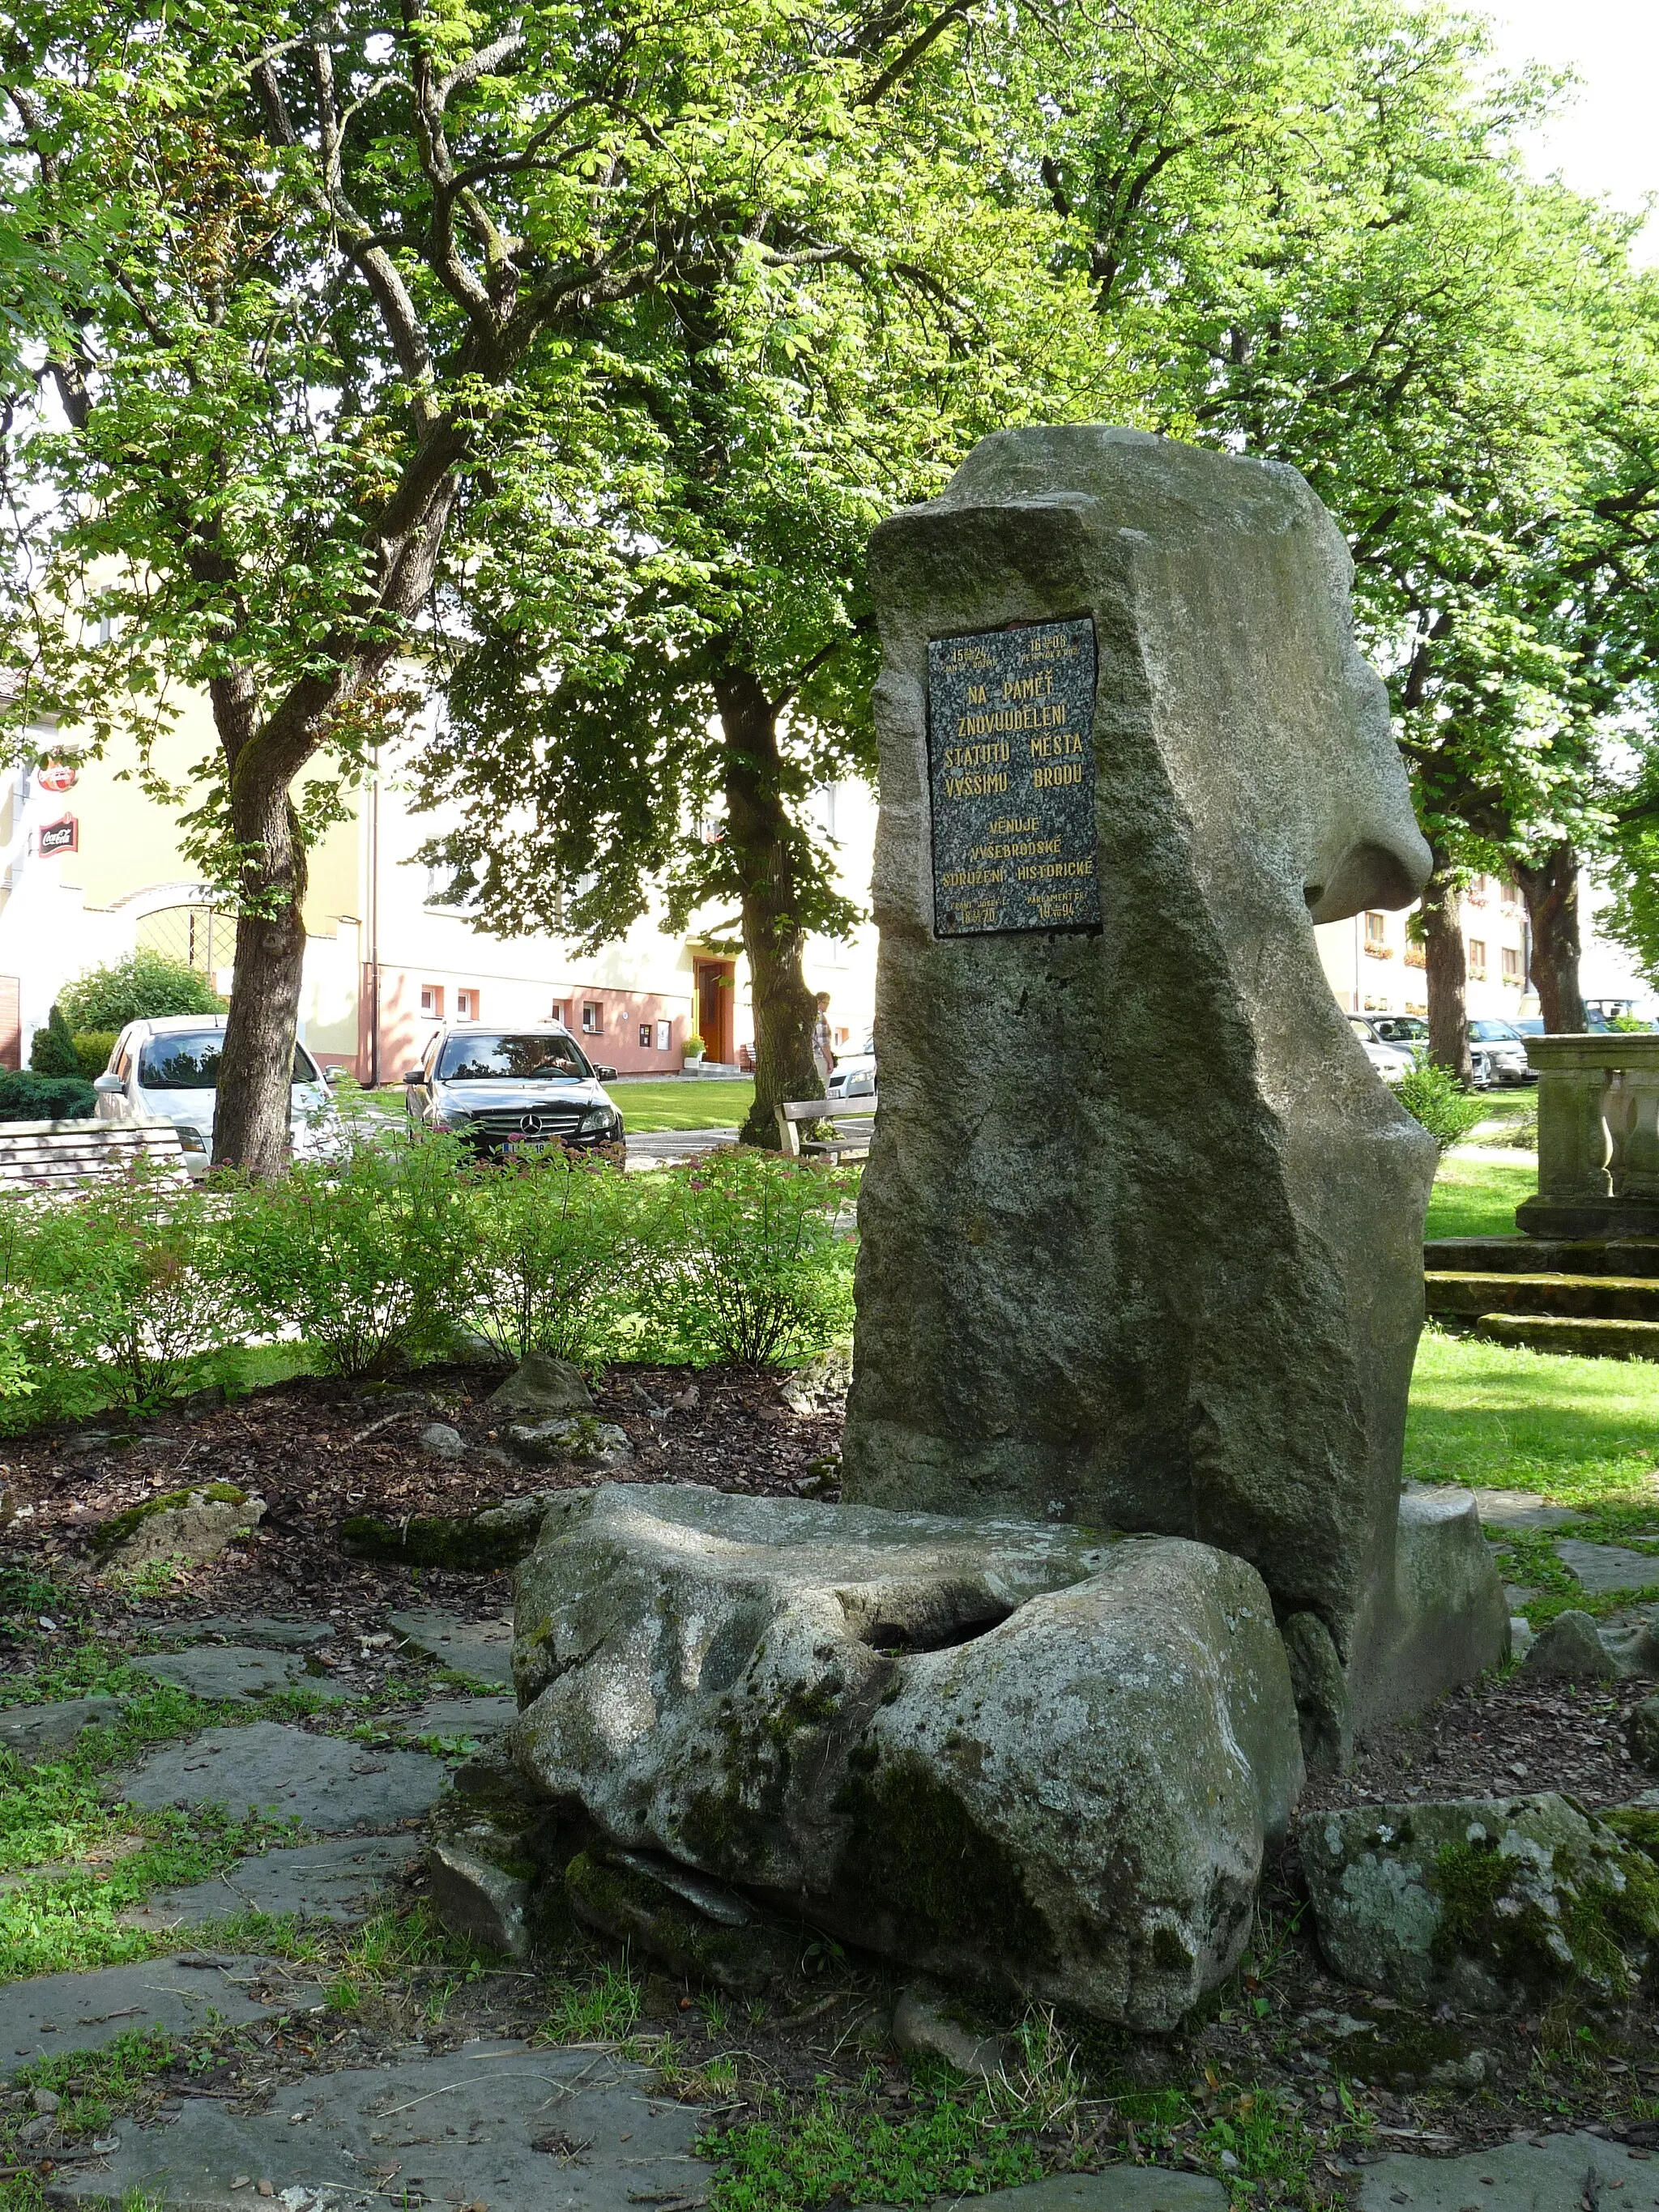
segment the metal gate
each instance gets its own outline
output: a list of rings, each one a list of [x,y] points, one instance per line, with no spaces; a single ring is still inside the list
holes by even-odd
[[[211,977],[216,967],[230,965],[234,958],[236,917],[206,906],[182,905],[160,909],[137,921],[135,940],[139,948],[161,953]]]

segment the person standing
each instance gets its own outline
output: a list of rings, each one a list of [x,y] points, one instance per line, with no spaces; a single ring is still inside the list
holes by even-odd
[[[818,1077],[826,1085],[836,1064],[828,1013],[831,996],[827,991],[816,994],[817,1012],[812,1030],[812,1053]]]

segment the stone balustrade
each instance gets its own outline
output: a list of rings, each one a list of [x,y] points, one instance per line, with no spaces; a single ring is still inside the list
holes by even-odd
[[[1553,1237],[1659,1236],[1659,1033],[1550,1034],[1528,1039],[1528,1062],[1539,1073],[1539,1191],[1516,1211],[1517,1226],[1528,1234]]]

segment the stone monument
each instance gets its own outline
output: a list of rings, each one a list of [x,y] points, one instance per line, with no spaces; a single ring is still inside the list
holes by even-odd
[[[940,496],[878,529],[871,574],[884,655],[875,703],[882,753],[876,880],[880,1120],[860,1198],[856,1355],[845,1443],[845,1497],[867,1504],[1185,1535],[1251,1562],[1265,1580],[1287,1643],[1310,1753],[1340,1758],[1353,1725],[1415,1705],[1504,1653],[1508,1623],[1472,1510],[1401,1504],[1403,1417],[1423,1303],[1421,1235],[1436,1148],[1372,1072],[1321,969],[1312,925],[1414,899],[1429,872],[1379,681],[1352,640],[1346,545],[1307,483],[1287,466],[1218,456],[1137,432],[1089,427],[1012,430],[982,440]]]

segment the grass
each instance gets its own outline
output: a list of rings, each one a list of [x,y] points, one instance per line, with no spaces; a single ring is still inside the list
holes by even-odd
[[[1443,1158],[1430,1202],[1425,1233],[1427,1238],[1516,1234],[1515,1212],[1521,1202],[1537,1190],[1537,1171],[1522,1162],[1462,1157]]]
[[[626,1132],[634,1133],[736,1126],[742,1122],[753,1102],[754,1085],[749,1079],[621,1079],[605,1087],[623,1113]]]

